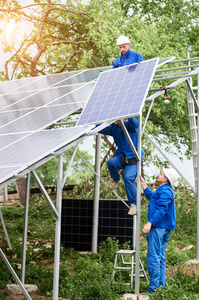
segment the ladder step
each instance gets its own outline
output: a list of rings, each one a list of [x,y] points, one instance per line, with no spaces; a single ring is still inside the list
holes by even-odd
[[[131,270],[133,268],[129,267],[114,267],[114,270]]]
[[[197,113],[194,113],[189,115],[190,117],[194,117],[195,115],[195,117],[199,115]]]
[[[115,253],[118,254],[123,255],[121,254],[126,255],[130,255],[135,254],[135,250],[119,250]]]

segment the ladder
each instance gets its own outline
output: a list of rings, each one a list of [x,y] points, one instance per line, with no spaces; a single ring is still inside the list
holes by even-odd
[[[194,175],[195,185],[195,189],[197,189],[197,162],[198,158],[197,153],[198,133],[197,126],[197,119],[198,115],[196,112],[196,111],[193,98],[189,89],[188,88],[186,89],[187,95],[187,99],[188,111],[190,128],[190,132],[192,148],[193,165]],[[198,86],[196,87],[192,87],[192,81],[190,77],[189,81],[190,80],[189,82],[195,95],[196,100],[198,101],[199,99],[199,76],[197,76],[198,78]]]
[[[133,278],[135,277],[135,273],[134,268],[135,267],[134,256],[136,253],[136,251],[134,250],[117,250],[119,251],[115,252],[115,258],[112,276],[114,278],[116,271],[130,271],[130,283],[126,283],[126,284],[131,286],[132,289],[133,287]],[[141,260],[139,260],[141,268],[140,270],[143,274],[138,275],[141,277],[145,277],[148,283],[148,278],[143,266]],[[125,257],[127,256],[131,256],[130,261],[125,261]],[[121,263],[119,266],[119,263],[118,258],[120,257],[121,259]]]

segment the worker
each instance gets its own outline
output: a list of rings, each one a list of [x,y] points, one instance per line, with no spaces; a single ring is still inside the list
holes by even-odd
[[[110,173],[113,180],[109,186],[110,189],[114,190],[121,182],[119,170],[124,169],[124,180],[125,186],[130,208],[128,212],[129,215],[134,215],[137,213],[136,206],[136,194],[135,179],[137,175],[137,162],[134,154],[132,150],[120,125],[120,121],[118,119],[117,121],[101,131],[99,133],[112,136],[118,148],[115,153],[117,155],[107,161],[107,165]],[[117,40],[117,45],[121,53],[121,55],[114,61],[113,65],[113,69],[135,63],[139,62],[144,60],[140,53],[130,51],[130,42],[128,37],[121,35]],[[136,149],[137,147],[137,131],[139,127],[139,124],[136,118],[132,117],[127,122],[124,118],[125,123],[124,123]],[[142,156],[144,154],[142,149]]]
[[[121,55],[114,61],[113,65],[113,69],[124,66],[132,64],[143,61],[144,60],[141,54],[136,52],[130,51],[130,42],[128,38],[128,37],[121,35],[117,40],[117,46],[118,46],[121,53]]]
[[[99,132],[103,134],[112,136],[117,146],[115,153],[116,156],[112,158],[107,161],[107,166],[109,170],[111,177],[113,180],[109,185],[110,190],[114,190],[121,182],[119,170],[124,169],[124,179],[125,187],[130,208],[128,212],[129,215],[134,215],[137,213],[136,206],[136,198],[137,200],[136,194],[135,179],[137,175],[137,162],[134,154],[124,133],[120,125],[120,121],[118,119],[116,122],[108,126]],[[125,119],[122,120],[130,136],[135,148],[137,148],[137,131],[139,127],[139,123],[135,117],[132,117],[127,120]],[[144,153],[142,148],[142,157]]]
[[[171,230],[175,230],[176,220],[175,206],[174,197],[174,191],[172,185],[174,185],[178,178],[178,174],[173,168],[167,169],[163,168],[163,171],[159,174],[155,183],[158,187],[154,193],[150,189],[145,181],[140,174],[141,184],[144,191],[145,196],[149,199],[148,214],[148,221],[143,228],[142,232],[146,237],[148,245],[147,256],[147,266],[150,278],[149,287],[145,293],[150,294],[154,292],[158,288],[161,286],[165,287],[166,275],[166,264],[165,262],[166,246],[169,240]]]

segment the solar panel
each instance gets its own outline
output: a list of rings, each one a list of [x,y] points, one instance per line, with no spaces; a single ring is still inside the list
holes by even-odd
[[[104,72],[101,73],[88,101],[78,121],[77,125],[90,124],[95,124],[111,120],[121,119],[127,117],[139,114],[142,107],[152,80],[159,58],[155,59],[149,60]]]
[[[0,86],[0,94],[2,94],[17,90],[22,86],[27,86],[33,82],[35,82],[41,78],[39,77],[29,77],[31,78],[26,78],[15,80],[10,81],[6,81],[1,85]]]
[[[26,78],[10,81],[5,82],[3,85],[0,85],[0,94],[8,93],[23,92],[39,90],[46,88],[55,84],[70,77],[74,76],[83,71],[75,71],[73,72],[68,72],[50,75],[27,78]]]
[[[54,88],[49,88],[42,91],[39,91],[33,94],[31,94],[23,98],[21,98],[13,103],[1,109],[0,112],[17,110],[29,108],[38,108],[50,103],[63,96],[83,86],[82,84],[77,84],[79,85],[73,85],[64,87]],[[15,94],[11,97],[15,99]],[[4,96],[7,97],[8,95]]]
[[[0,85],[0,94],[10,93],[23,92],[42,90],[51,86],[64,86],[66,85],[80,83],[92,81],[98,77],[100,72],[110,69],[112,67],[108,66],[110,67],[103,67],[85,70],[81,70],[48,75],[21,79],[11,81],[7,81]]]
[[[9,145],[10,145],[24,137],[27,136],[27,133],[22,133],[18,134],[4,134],[0,135],[0,150],[1,150]]]
[[[40,132],[36,132],[19,140],[5,149],[0,150],[0,155],[3,159],[0,160],[0,183],[1,183],[29,167],[33,164],[49,155],[54,152],[74,141],[89,131],[91,127],[84,128],[82,127],[69,127],[71,128],[59,129],[45,130]]]
[[[34,93],[32,92],[24,92],[20,93],[15,93],[13,97],[13,94],[0,95],[0,110],[5,108],[20,100],[29,96]]]
[[[75,89],[68,93],[51,96],[52,93],[41,94],[44,96],[43,102],[39,95],[38,97],[41,103],[46,104],[40,107],[37,107],[33,110],[29,109],[25,109],[25,107],[32,105],[33,97],[28,97],[29,101],[21,102],[15,105],[21,105],[19,106],[11,105],[15,108],[19,107],[23,110],[15,110],[8,112],[1,110],[0,117],[2,116],[2,122],[0,118],[0,133],[1,134],[10,133],[14,133],[28,131],[34,131],[42,129],[48,126],[54,122],[59,120],[73,113],[79,109],[83,108],[95,84],[96,83],[92,82]],[[22,109],[23,107],[22,103],[24,103],[24,109]],[[9,116],[9,118],[6,117]]]
[[[75,76],[62,81],[55,85],[56,87],[58,86],[62,86],[70,84],[83,83],[88,82],[94,80],[98,77],[101,72],[111,69],[110,65],[109,67],[104,67],[92,69],[85,70],[77,75]]]

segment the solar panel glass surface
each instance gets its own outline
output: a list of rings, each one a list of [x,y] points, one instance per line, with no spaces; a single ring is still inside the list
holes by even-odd
[[[103,68],[98,68],[85,70],[80,73],[77,75],[73,77],[67,79],[63,81],[56,84],[55,86],[61,86],[71,84],[83,83],[91,81],[96,79],[97,77],[98,79],[99,74],[104,71],[108,70],[112,67],[101,67]]]
[[[23,101],[15,105],[21,105],[19,106],[14,105],[15,109],[20,106],[21,110],[14,110],[9,112],[5,112],[1,111],[0,116],[2,116],[2,122],[0,119],[0,134],[10,133],[14,133],[28,131],[34,131],[45,128],[54,122],[59,120],[67,116],[84,107],[85,104],[95,84],[96,83],[92,82],[87,84],[80,87],[76,86],[76,89],[71,91],[67,93],[67,88],[64,95],[64,93],[54,95],[54,93],[41,94],[44,96],[43,102],[40,97],[40,102],[47,104],[40,107],[37,107],[33,110],[28,109],[23,109]],[[31,106],[33,100],[31,96],[25,100],[26,107]],[[45,99],[48,99],[47,103]],[[38,99],[35,100],[38,101]]]
[[[134,64],[101,73],[93,91],[83,111],[77,124],[78,125],[98,123],[104,122],[109,120],[122,119],[122,118],[139,114],[147,94],[149,88],[158,62],[158,58]]]
[[[0,160],[0,183],[8,179],[15,174],[24,170],[33,164],[45,157],[74,141],[80,137],[84,135],[84,133],[89,131],[89,126],[88,128],[78,127],[69,127],[71,128],[59,129],[47,130],[39,132],[36,132],[17,141],[15,143],[4,149],[0,150],[0,155],[3,159]]]
[[[1,85],[0,86],[0,94],[9,93],[12,91],[18,91],[23,85],[24,87],[29,85],[33,82],[35,82],[41,78],[42,77],[32,77],[30,78],[26,78],[15,80],[10,81],[6,81]],[[29,88],[25,89],[28,90],[28,89]]]

